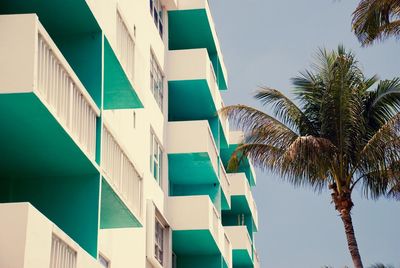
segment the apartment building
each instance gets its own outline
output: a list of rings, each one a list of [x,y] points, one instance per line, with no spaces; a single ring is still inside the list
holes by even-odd
[[[203,0],[0,0],[0,268],[102,268],[150,268],[201,268],[251,268],[260,266],[255,249],[254,234],[258,228],[257,210],[251,191],[257,180],[251,163],[245,158],[235,173],[227,173],[226,166],[231,154],[243,138],[241,132],[230,132],[228,121],[216,112],[224,105],[220,93],[228,88],[228,78],[208,1]]]

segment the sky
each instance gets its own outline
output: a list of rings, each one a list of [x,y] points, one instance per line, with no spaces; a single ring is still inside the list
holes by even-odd
[[[378,74],[382,79],[400,76],[400,41],[388,40],[367,48],[361,48],[351,31],[351,14],[358,2],[353,0],[280,0],[276,1],[264,0],[209,0],[229,77],[229,91],[223,95],[226,104],[245,104],[260,107],[252,97],[257,86],[267,86],[279,89],[289,95],[291,90],[290,79],[309,66],[317,49],[322,46],[333,50],[341,43],[356,54],[366,75]],[[306,188],[294,188],[277,176],[257,170],[257,186],[254,191],[260,218],[260,229],[256,236],[256,244],[263,268],[318,268],[325,265],[341,268],[346,265],[353,267],[348,251],[342,223],[330,200],[330,195],[328,191],[317,194]],[[394,265],[400,268],[400,202],[384,200],[375,201],[362,199],[360,191],[355,191],[354,195],[353,221],[361,255],[365,266],[378,262]]]

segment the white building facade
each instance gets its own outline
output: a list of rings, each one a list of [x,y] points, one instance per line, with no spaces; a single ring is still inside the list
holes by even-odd
[[[0,11],[0,142],[0,267],[9,268],[49,267],[54,268],[128,267],[141,268],[231,267],[240,268],[260,267],[254,243],[254,234],[258,228],[257,210],[251,191],[256,182],[254,170],[250,162],[244,158],[237,171],[226,171],[229,158],[244,136],[238,132],[230,132],[228,121],[217,112],[224,106],[220,92],[228,89],[228,78],[215,28],[207,0],[24,0],[0,0]]]

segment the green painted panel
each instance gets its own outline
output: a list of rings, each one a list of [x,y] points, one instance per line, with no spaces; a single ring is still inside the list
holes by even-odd
[[[171,183],[178,184],[199,184],[218,183],[218,178],[215,172],[210,159],[209,154],[205,152],[203,153],[198,153],[176,154],[168,154],[169,174],[169,179]]]
[[[120,228],[141,227],[142,226],[138,219],[132,213],[124,203],[118,196],[110,186],[104,178],[102,179],[101,198],[101,214],[100,229]]]
[[[83,34],[66,35],[61,32],[54,34],[53,40],[64,56],[80,80],[95,102],[98,107],[101,107],[102,69],[102,33],[100,32],[87,33]]]
[[[143,105],[138,96],[121,65],[116,55],[110,45],[105,36],[104,38],[104,109],[124,109],[143,108]]]
[[[233,266],[234,268],[245,267],[253,267],[252,255],[250,257],[247,251],[248,250],[233,250]]]
[[[64,176],[79,176],[85,174],[93,174],[98,173],[97,169],[81,150],[78,145],[74,142],[61,125],[57,122],[53,116],[41,102],[34,93],[22,93],[20,94],[0,94],[0,122],[2,129],[0,132],[0,142],[1,154],[0,169],[2,170],[0,177],[39,177],[43,176],[47,177]]]
[[[177,258],[177,268],[203,268],[207,267],[208,268],[220,268],[224,267],[222,258],[221,254],[211,255],[206,255],[196,254],[194,255],[178,255]]]
[[[207,255],[218,254],[220,253],[217,245],[209,230],[184,230],[182,231],[173,231],[172,238],[173,239],[172,244],[173,250],[175,254],[180,255]]]
[[[217,112],[207,81],[202,79],[203,80],[194,80],[168,81],[169,116],[169,121],[201,120],[211,118],[216,116]]]
[[[39,19],[49,33],[50,35],[60,33],[67,35],[81,33],[85,33],[100,32],[100,28],[95,18],[85,0],[74,0],[70,1],[60,0],[25,0],[21,1],[11,0],[2,0],[0,3],[0,14],[17,14],[34,13],[38,14]]]
[[[0,197],[1,202],[29,202],[42,213],[59,227],[91,255],[95,258],[97,257],[98,219],[99,211],[99,201],[100,175],[96,174],[76,177],[69,177],[61,173],[55,177],[46,177],[45,171],[43,176],[33,177],[1,178],[0,183],[0,188],[8,188],[7,196]]]
[[[169,49],[172,50],[186,49],[207,48],[210,59],[216,72],[217,82],[221,90],[227,89],[227,84],[226,77],[224,77],[220,63],[219,55],[217,53],[216,44],[212,32],[209,20],[205,9],[192,9],[190,10],[174,10],[168,12],[169,34]]]

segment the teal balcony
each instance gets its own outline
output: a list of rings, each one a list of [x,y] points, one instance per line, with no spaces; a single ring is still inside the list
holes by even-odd
[[[242,222],[247,226],[249,233],[252,233],[258,230],[258,212],[255,201],[253,197],[249,183],[245,173],[230,173],[228,175],[230,183],[231,202],[231,206],[230,210],[223,211],[223,225],[238,225],[238,218],[243,218]]]
[[[100,175],[97,163],[98,143],[99,110],[95,102],[35,15],[0,15],[0,29],[2,48],[0,52],[0,58],[8,63],[0,65],[0,123],[2,127],[0,134],[0,143],[2,158],[0,162],[0,202],[30,202],[76,241],[88,252],[94,256],[97,254],[97,236]]]
[[[230,209],[230,195],[229,180],[218,155],[218,151],[216,146],[207,119],[200,121],[181,121],[168,123],[168,131],[170,139],[168,141],[168,153],[169,173],[170,195],[199,195],[206,194],[210,196],[218,208],[226,209]]]
[[[184,50],[168,51],[168,80],[169,116],[169,121],[205,120],[209,120],[217,145],[226,148],[228,144],[229,137],[229,126],[227,120],[220,115],[218,115],[218,111],[223,107],[223,102],[217,85],[215,72],[206,49],[190,49]]]
[[[102,172],[101,209],[100,228],[104,229],[117,228],[142,227],[141,220],[142,222],[143,190],[143,184],[142,177],[138,172],[135,166],[110,130],[105,124],[103,128],[101,168]]]
[[[190,184],[194,185],[205,184],[219,184],[218,171],[218,152],[212,136],[207,120],[201,121],[188,121],[168,122],[168,131],[170,139],[168,141],[169,178],[170,182],[178,184]]]
[[[223,90],[227,89],[227,74],[214,24],[207,0],[187,0],[183,1],[178,1],[178,9],[168,11],[169,33],[169,50],[195,49],[200,48],[206,48],[213,66],[216,71],[217,83],[219,89]]]
[[[225,226],[224,228],[227,235],[230,240],[232,245],[233,257],[233,267],[254,268],[254,257],[253,244],[248,232],[246,226]]]
[[[232,250],[231,241],[225,236],[224,229],[221,224],[220,215],[208,196],[183,196],[179,197],[168,197],[168,213],[170,221],[170,225],[172,230],[172,243],[173,251],[177,256],[177,268],[202,267],[221,268],[221,262],[225,268],[231,268]]]

